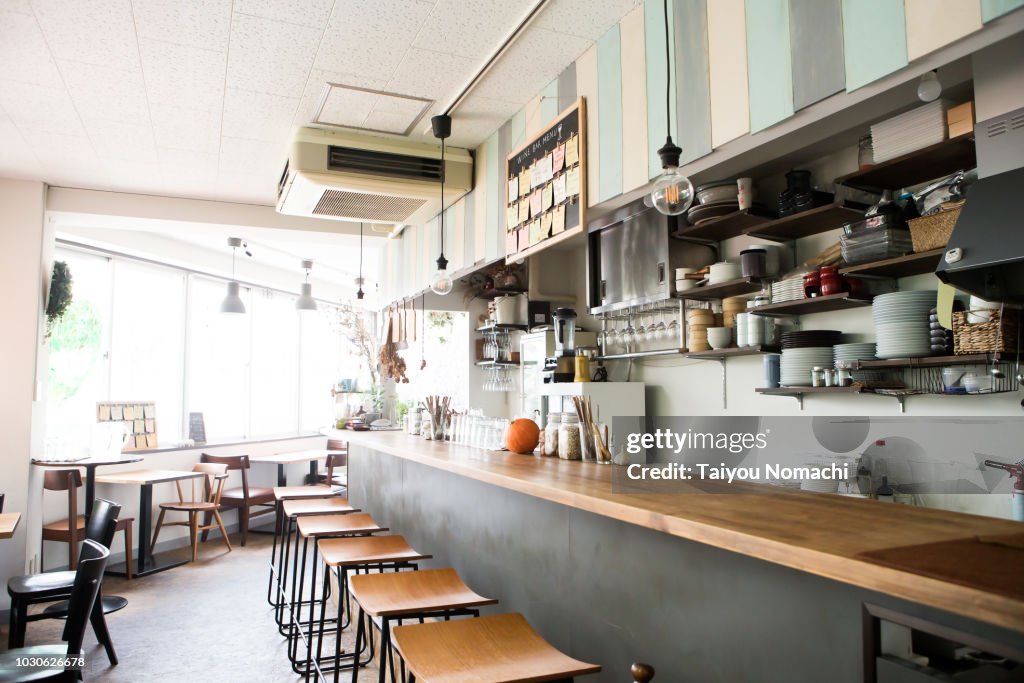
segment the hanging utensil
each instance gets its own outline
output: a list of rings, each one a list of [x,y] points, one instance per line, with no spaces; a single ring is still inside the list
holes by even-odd
[[[410,302],[411,306],[410,309],[409,338],[409,343],[415,343],[418,339],[419,335],[417,327],[418,323],[417,324],[416,304],[415,299]]]
[[[404,350],[408,349],[407,336],[407,302],[403,300],[401,313],[400,336],[397,346],[397,350]]]
[[[426,295],[421,295],[421,333],[420,337],[421,341],[421,370],[425,369],[427,362],[425,354],[426,330],[425,296]]]

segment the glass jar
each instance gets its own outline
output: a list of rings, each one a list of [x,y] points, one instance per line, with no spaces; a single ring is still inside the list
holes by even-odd
[[[872,136],[869,134],[860,137],[858,143],[858,164],[859,170],[865,170],[874,166],[874,162],[873,143]]]
[[[825,387],[825,367],[817,366],[812,369],[811,377],[812,383],[812,387]]]
[[[579,460],[582,458],[581,435],[578,416],[571,413],[563,413],[559,427],[557,452],[559,458],[569,460]]]
[[[558,412],[550,412],[544,432],[544,441],[542,455],[552,457],[558,456],[558,437],[562,414]]]

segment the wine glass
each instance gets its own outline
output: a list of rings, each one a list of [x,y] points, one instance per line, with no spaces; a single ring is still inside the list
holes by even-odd
[[[631,351],[634,340],[635,331],[632,325],[632,319],[631,312],[627,311],[626,316],[624,319],[626,327],[621,331],[620,336],[621,342],[623,349],[627,353]]]
[[[668,334],[664,319],[665,310],[663,307],[659,309],[659,320],[653,327],[654,339],[659,342],[668,340]]]

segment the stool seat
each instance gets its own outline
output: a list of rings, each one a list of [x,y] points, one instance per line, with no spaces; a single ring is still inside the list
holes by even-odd
[[[322,485],[314,486],[292,486],[274,487],[273,492],[274,498],[279,501],[300,499],[307,498],[330,498],[338,495],[342,491],[341,487]]]
[[[332,567],[346,567],[380,563],[401,562],[411,562],[425,559],[429,559],[433,556],[420,553],[411,547],[402,536],[395,535],[391,536],[372,536],[347,538],[325,539],[318,541],[318,549],[325,563]]]
[[[496,599],[487,598],[473,592],[461,579],[452,567],[417,571],[358,575],[350,577],[350,591],[366,613],[379,617],[388,617],[427,612],[448,611],[472,608],[498,603]]]
[[[42,525],[43,530],[48,531],[67,532],[70,528],[70,520],[67,518],[44,524]],[[75,520],[75,529],[78,531],[84,531],[87,519],[84,515],[78,515]]]
[[[8,591],[11,596],[30,594],[34,597],[42,598],[46,595],[53,594],[60,595],[69,594],[73,586],[76,572],[74,569],[61,571],[45,572],[38,574],[11,577],[8,581]]]
[[[351,506],[347,498],[338,496],[329,498],[286,499],[282,504],[285,516],[290,518],[308,515],[318,515],[336,513],[349,513],[359,511]]]
[[[408,667],[419,683],[477,683],[482,680],[491,683],[521,683],[558,680],[599,672],[602,667],[568,657],[545,641],[528,623],[521,614],[511,613],[476,618],[400,626],[394,629],[392,638]]]
[[[387,528],[379,526],[368,513],[352,513],[348,514],[337,514],[302,516],[298,518],[297,524],[300,535],[309,538],[325,537],[343,535],[366,534],[387,531]]]
[[[221,494],[222,501],[231,501],[236,503],[244,500],[248,500],[250,504],[266,504],[273,500],[275,491],[274,489],[267,487],[248,487],[248,498],[246,498],[246,489],[243,487],[232,487],[234,488],[225,489]]]

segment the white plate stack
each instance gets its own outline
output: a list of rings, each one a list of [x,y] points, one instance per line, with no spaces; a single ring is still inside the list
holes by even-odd
[[[806,298],[804,288],[803,279],[803,275],[793,277],[781,280],[773,284],[771,288],[771,303],[778,303],[787,301],[800,300]]]
[[[876,345],[873,341],[867,343],[848,343],[838,344],[833,347],[834,351],[834,361],[837,368],[842,363],[863,360],[875,360]]]
[[[833,368],[833,347],[827,346],[825,347],[808,347],[783,349],[780,364],[780,385],[785,386],[812,386],[811,374],[814,367]]]
[[[947,139],[947,129],[946,112],[948,101],[940,99],[871,126],[874,163],[880,163],[941,142]]]
[[[884,294],[875,297],[872,306],[872,315],[876,332],[877,344],[876,354],[878,358],[886,359],[929,356],[930,352],[930,337],[929,316],[930,310],[936,306],[937,294],[934,290],[916,290]]]

